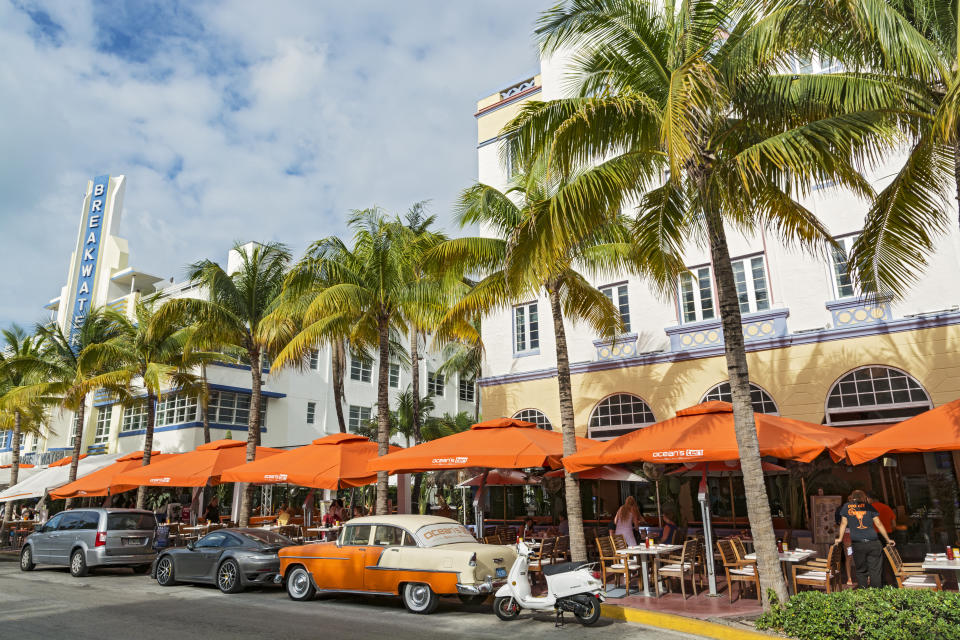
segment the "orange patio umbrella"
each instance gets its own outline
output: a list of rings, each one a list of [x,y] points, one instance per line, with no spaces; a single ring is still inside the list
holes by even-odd
[[[951,451],[960,451],[960,398],[903,421],[884,430],[867,437],[847,448],[847,456],[852,465],[861,464],[888,453],[909,453]]]
[[[113,464],[98,470],[50,492],[50,496],[54,499],[113,495],[134,489],[138,485],[126,485],[118,484],[114,481],[118,475],[125,472],[135,470],[143,467],[144,451],[137,451],[118,458]],[[163,454],[155,451],[151,456],[150,465],[172,457],[176,454]]]
[[[236,440],[217,440],[197,447],[194,451],[173,456],[159,462],[118,474],[114,479],[115,484],[142,486],[199,487],[219,484],[221,474],[226,470],[239,465],[246,460],[246,441]],[[263,447],[257,447],[257,459],[281,453],[282,449]]]
[[[686,462],[716,462],[740,459],[735,435],[732,405],[726,402],[710,401],[677,412],[676,417],[637,430],[602,443],[564,459],[564,465],[570,472],[577,472],[601,465],[643,461],[664,464]],[[835,461],[843,459],[846,446],[863,438],[863,434],[767,414],[755,413],[755,419],[761,455],[808,462],[827,450]]]
[[[378,444],[365,437],[353,434],[339,433],[315,440],[310,444],[228,469],[221,476],[221,482],[244,482],[258,484],[288,483],[306,487],[334,490],[344,488],[364,486],[376,482],[376,474],[369,471],[367,467],[369,461],[377,456]],[[401,447],[391,446],[390,451],[401,451]]]
[[[686,463],[681,467],[668,473],[667,475],[700,475],[705,474],[710,475],[740,472],[741,469],[739,461],[725,461],[721,462],[716,462]],[[761,461],[761,465],[762,471],[766,474],[783,473],[789,471],[785,467],[765,461]]]
[[[20,464],[18,469],[30,469],[34,468],[34,464]],[[5,465],[0,465],[0,469],[8,469],[12,468],[13,464],[3,464]]]
[[[72,456],[67,456],[48,465],[48,467],[57,467],[66,466],[70,464],[72,460]],[[81,460],[87,457],[89,454],[81,454],[79,458]]]
[[[557,431],[540,429],[533,423],[507,418],[501,418],[475,424],[469,430],[434,440],[371,460],[368,467],[371,472],[410,473],[446,469],[458,469],[474,467],[493,469],[510,469],[540,467],[559,468],[563,452],[562,434]],[[577,438],[578,449],[593,445],[594,441],[584,438]]]

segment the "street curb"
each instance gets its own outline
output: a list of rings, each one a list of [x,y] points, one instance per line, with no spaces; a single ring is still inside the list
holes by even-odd
[[[650,611],[616,605],[603,604],[601,615],[608,618],[647,625],[653,627],[675,631],[684,632],[718,640],[732,640],[764,638],[768,640],[772,637],[763,633],[746,630],[735,629],[725,625],[677,615]]]

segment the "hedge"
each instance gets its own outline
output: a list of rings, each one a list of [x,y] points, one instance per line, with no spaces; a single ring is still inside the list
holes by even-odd
[[[792,597],[785,605],[777,606],[757,619],[756,628],[763,630],[773,630],[801,640],[960,640],[960,594],[953,592],[918,591],[887,587],[882,589],[858,589],[829,594],[817,591],[806,591]]]

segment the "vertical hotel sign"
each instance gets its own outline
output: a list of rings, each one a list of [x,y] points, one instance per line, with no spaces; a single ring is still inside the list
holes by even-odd
[[[75,342],[78,331],[90,308],[94,282],[97,272],[103,225],[105,205],[109,180],[109,174],[94,178],[89,207],[84,215],[80,232],[81,244],[79,248],[80,258],[77,271],[78,276],[70,319],[70,342]]]

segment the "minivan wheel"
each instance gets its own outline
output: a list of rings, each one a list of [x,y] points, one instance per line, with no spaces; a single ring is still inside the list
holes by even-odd
[[[435,610],[439,602],[439,598],[432,590],[428,584],[420,583],[408,583],[403,586],[402,595],[403,603],[411,613],[422,614],[430,614]]]
[[[295,566],[288,574],[286,580],[286,584],[288,595],[292,600],[299,601],[304,601],[312,599],[315,594],[315,590],[312,579],[308,571],[302,566]]]
[[[84,550],[78,548],[72,552],[70,560],[70,572],[73,577],[83,577],[87,575],[89,570],[85,558]]]
[[[159,585],[164,586],[173,586],[175,583],[173,560],[168,556],[163,556],[158,562],[156,570],[156,579]]]
[[[239,566],[235,560],[231,559],[227,559],[219,567],[217,573],[217,585],[222,592],[228,594],[238,593],[243,590],[241,575]]]
[[[21,550],[20,561],[20,571],[32,571],[35,567],[32,557],[32,551],[30,546],[26,546]]]

